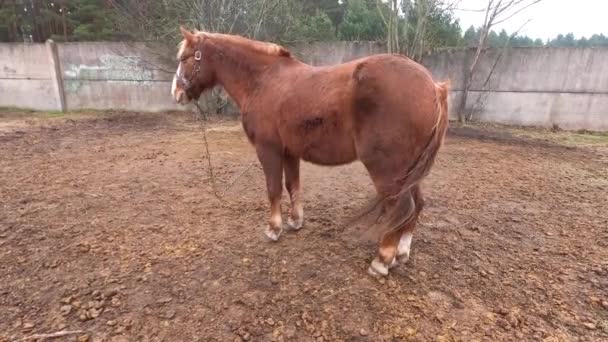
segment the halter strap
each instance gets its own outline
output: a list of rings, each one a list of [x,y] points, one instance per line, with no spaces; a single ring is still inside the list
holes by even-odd
[[[176,75],[184,85],[186,91],[190,87],[195,76],[197,76],[200,71],[201,68],[199,63],[194,64],[194,71],[190,78],[186,79],[183,75],[180,75],[176,73]],[[196,50],[194,55],[194,59],[198,62],[202,60],[202,53],[200,50]],[[183,74],[183,70],[181,73]]]

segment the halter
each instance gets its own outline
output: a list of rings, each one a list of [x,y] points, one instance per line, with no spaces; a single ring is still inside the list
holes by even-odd
[[[176,71],[175,75],[177,79],[181,80],[180,81],[184,86],[184,90],[188,90],[191,86],[192,84],[192,80],[197,76],[200,71],[200,67],[199,63],[202,59],[202,53],[200,50],[196,50],[194,56],[194,60],[198,62],[194,65],[194,71],[190,77],[189,79],[186,79],[183,74],[183,69],[180,75]],[[180,65],[182,61],[181,60]]]

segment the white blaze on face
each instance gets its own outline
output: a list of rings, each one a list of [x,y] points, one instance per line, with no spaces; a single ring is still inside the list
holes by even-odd
[[[171,90],[171,93],[175,101],[179,103],[181,98],[183,94],[183,90],[177,88],[177,75],[181,75],[181,73],[182,63],[179,63],[178,66],[176,73],[173,78]]]

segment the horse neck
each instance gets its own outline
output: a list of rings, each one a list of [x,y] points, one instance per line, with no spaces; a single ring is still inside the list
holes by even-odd
[[[223,87],[240,108],[242,104],[246,102],[247,97],[253,92],[257,82],[264,72],[267,66],[274,62],[281,57],[261,54],[258,52],[248,51],[245,47],[235,46],[227,42],[214,42],[215,53],[214,66],[217,80]]]

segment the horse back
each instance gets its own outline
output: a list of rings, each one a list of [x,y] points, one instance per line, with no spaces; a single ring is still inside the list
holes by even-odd
[[[346,63],[331,66],[315,67],[299,64],[292,67],[283,67],[273,76],[266,89],[261,90],[255,100],[254,110],[243,113],[243,125],[250,140],[272,141],[288,153],[313,163],[325,165],[339,165],[357,160],[361,143],[371,135],[393,139],[416,134],[408,131],[408,127],[421,127],[419,122],[431,117],[434,112],[434,84],[427,70],[418,64],[404,57],[384,54],[357,59]]]

